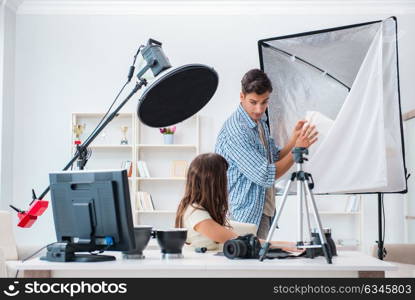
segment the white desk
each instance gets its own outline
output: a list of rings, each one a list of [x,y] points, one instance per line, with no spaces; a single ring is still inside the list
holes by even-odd
[[[384,277],[384,272],[396,270],[396,266],[359,252],[349,251],[339,252],[339,256],[333,257],[333,264],[327,264],[324,257],[318,257],[313,259],[303,258],[266,260],[262,262],[251,259],[230,260],[223,256],[214,256],[215,252],[199,253],[184,251],[184,259],[161,260],[160,250],[144,250],[145,260],[125,260],[121,258],[121,253],[113,252],[107,253],[117,257],[116,261],[105,262],[83,263],[73,262],[69,263],[49,262],[35,258],[22,263],[18,261],[8,261],[7,265],[11,274],[17,269],[23,272],[24,277],[147,277],[266,277],[270,278],[285,277]]]

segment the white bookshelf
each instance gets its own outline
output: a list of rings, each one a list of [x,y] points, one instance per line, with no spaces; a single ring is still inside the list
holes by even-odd
[[[358,212],[351,212],[335,211],[319,211],[319,214],[322,215],[359,215],[362,213]],[[311,211],[310,213],[312,213]]]
[[[363,223],[363,206],[362,199],[360,195],[355,196],[358,203],[358,209],[355,211],[346,211],[347,202],[349,201],[349,195],[317,195],[316,198],[317,206],[322,208],[319,212],[324,227],[332,228],[332,237],[336,244],[336,247],[342,250],[362,250],[363,232],[364,232]],[[357,241],[356,245],[340,245],[338,240],[349,240],[352,239],[356,239]],[[330,201],[336,202],[340,203],[326,203]]]
[[[177,212],[174,210],[161,210],[147,211],[137,210],[137,213],[140,214],[174,214]]]
[[[136,142],[135,151],[136,161],[141,160],[145,161],[149,170],[150,178],[138,177],[132,178],[136,183],[136,191],[148,191],[152,196],[153,202],[155,207],[155,211],[145,211],[135,210],[137,224],[145,224],[152,225],[158,228],[162,227],[166,228],[170,228],[174,226],[176,209],[184,193],[186,177],[172,177],[171,172],[171,162],[174,160],[183,160],[187,162],[187,168],[193,158],[199,154],[200,131],[199,116],[195,115],[187,120],[176,125],[177,130],[174,136],[174,144],[163,144],[163,138],[158,129],[150,128],[137,121]]]
[[[139,144],[138,146],[139,150],[145,150],[149,149],[154,150],[168,150],[187,149],[196,149],[198,148],[197,145],[165,145],[151,144],[147,145],[143,144]]]
[[[184,181],[187,179],[184,177],[151,177],[149,178],[137,177],[136,180],[140,182],[148,181],[152,182],[159,181]]]
[[[115,119],[109,124],[104,129],[91,144],[89,147],[93,152],[91,157],[86,166],[86,169],[99,169],[120,168],[122,160],[131,160],[134,164],[133,155],[134,142],[133,139],[136,119],[134,113],[119,113]],[[85,124],[86,128],[80,138],[83,143],[104,115],[104,113],[86,113],[78,112],[72,114],[70,130],[71,130],[71,139],[70,143],[71,155],[75,154],[76,148],[74,144],[75,136],[72,129],[74,124]],[[121,130],[121,126],[128,126],[127,137],[129,144],[125,145],[119,144],[123,136]]]
[[[158,128],[151,128],[141,123],[135,113],[119,113],[116,118],[107,125],[102,132],[91,144],[92,155],[86,166],[85,170],[110,169],[116,169],[121,167],[122,161],[128,160],[132,161],[133,169],[132,175],[129,179],[130,195],[133,213],[134,223],[151,225],[156,228],[173,226],[177,206],[184,192],[185,177],[172,177],[170,173],[171,164],[172,160],[185,160],[188,166],[193,158],[199,154],[199,144],[200,140],[199,133],[199,116],[196,115],[176,125],[177,129],[173,144],[164,144],[163,137]],[[73,124],[86,124],[86,129],[80,138],[83,143],[104,115],[104,113],[77,112],[72,114],[70,131],[72,132],[70,144],[70,155],[74,154],[76,148],[74,144],[75,136],[72,130]],[[146,211],[138,210],[136,206],[136,195],[139,190],[150,192],[155,207],[155,211]],[[145,160],[152,177],[146,178],[138,177],[137,160]],[[123,136],[120,126],[128,126],[127,136],[128,144],[123,146],[120,142]]]
[[[183,160],[187,162],[187,168],[195,156],[199,155],[199,116],[196,115],[181,123],[176,124],[177,130],[174,136],[174,144],[163,144],[163,137],[158,131],[158,129],[151,128],[137,122],[136,140],[137,144],[135,149],[136,161],[141,160],[145,161],[148,167],[150,175],[150,178],[140,177],[133,178],[135,179],[137,191],[148,191],[152,196],[153,202],[155,207],[155,211],[142,211],[135,209],[136,219],[137,224],[145,224],[152,225],[157,228],[163,227],[169,228],[174,226],[176,210],[180,200],[183,195],[186,179],[185,177],[172,177],[171,170],[171,162],[174,160]]]
[[[363,232],[363,204],[360,195],[357,195],[358,207],[355,211],[346,211],[349,195],[314,195],[318,212],[320,216],[323,227],[332,229],[332,237],[339,249],[350,250],[362,250]],[[273,240],[285,240],[296,241],[298,229],[298,199],[296,195],[289,195],[278,225],[279,227],[274,233]],[[303,238],[309,240],[307,217],[304,213],[303,220]],[[316,227],[313,214],[309,205],[309,217],[312,229]],[[339,240],[351,242],[353,239],[357,241],[355,245],[346,245],[348,246],[339,245]],[[281,194],[276,196],[278,210],[281,203],[282,198]]]
[[[89,148],[94,149],[132,149],[133,146],[129,145],[95,145],[93,144],[89,146]]]

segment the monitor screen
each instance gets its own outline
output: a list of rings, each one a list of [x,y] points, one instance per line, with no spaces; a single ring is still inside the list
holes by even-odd
[[[135,241],[128,181],[126,170],[107,170],[103,171],[64,171],[50,174],[50,182],[53,213],[59,251],[62,247],[70,249],[71,255],[75,252],[90,252],[99,250],[118,251],[127,251],[134,249]],[[60,257],[66,253],[60,253]]]

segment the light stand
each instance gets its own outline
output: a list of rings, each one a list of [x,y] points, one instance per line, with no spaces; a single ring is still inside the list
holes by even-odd
[[[189,64],[167,71],[161,75],[149,85],[140,97],[138,105],[137,114],[141,122],[147,126],[159,128],[173,125],[183,121],[200,111],[210,100],[216,91],[219,80],[217,72],[211,67],[201,64]],[[150,39],[146,46],[140,46],[134,58],[134,62],[130,69],[127,82],[108,111],[91,134],[82,145],[78,145],[73,158],[68,162],[63,171],[68,170],[78,159],[78,168],[82,170],[89,159],[89,151],[88,147],[100,133],[118,114],[121,109],[135,93],[148,83],[146,78],[156,77],[164,71],[172,67],[167,57],[162,50],[160,42]],[[36,220],[48,208],[48,201],[43,199],[50,189],[49,186],[38,198],[33,191],[33,200],[26,211],[22,210],[10,205],[18,214],[19,221],[18,226],[26,228],[30,227]],[[145,62],[144,66],[137,74],[138,80],[134,88],[126,98],[112,113],[108,115],[113,105],[124,88],[130,81],[134,73],[134,65],[136,58],[140,51]],[[150,69],[152,74],[148,74]]]
[[[125,99],[91,134],[82,144],[77,146],[77,150],[73,157],[66,165],[63,169],[63,171],[68,170],[78,159],[78,167],[82,170],[87,162],[88,147],[101,132],[118,114],[118,113],[135,93],[141,89],[142,87],[147,85],[146,79],[141,78],[150,68],[154,76],[171,67],[170,62],[161,49],[161,43],[152,39],[150,39],[142,51],[146,64],[143,68],[137,75],[137,82],[135,86],[128,96]],[[48,186],[40,196],[36,197],[34,193],[33,199],[29,206],[28,210],[24,211],[10,205],[11,208],[18,212],[19,223],[18,224],[19,227],[30,227],[36,220],[48,207],[48,202],[43,199],[50,190],[50,186]]]
[[[259,253],[259,258],[261,262],[265,259],[271,245],[270,241],[273,235],[275,230],[278,226],[278,222],[281,215],[287,199],[291,184],[296,180],[297,184],[298,212],[298,231],[297,248],[301,249],[318,250],[316,248],[321,248],[328,264],[332,264],[332,254],[325,235],[323,231],[321,220],[319,215],[314,197],[311,191],[313,189],[314,185],[311,174],[303,171],[302,167],[305,160],[308,159],[302,156],[308,154],[308,148],[297,147],[292,150],[294,161],[296,163],[297,171],[292,173],[291,177],[284,190],[280,209],[274,219],[269,231],[266,241],[263,245]],[[310,201],[311,206],[317,228],[317,232],[320,239],[318,243],[312,242],[312,234],[307,200]],[[303,204],[305,205],[310,241],[308,244],[303,241]]]
[[[383,235],[384,233],[382,223],[383,216],[382,214],[384,210],[383,194],[378,192],[378,241],[376,241],[378,245],[377,255],[380,260],[383,260],[387,253],[385,248],[384,247],[384,239]],[[386,221],[385,219],[384,222]]]

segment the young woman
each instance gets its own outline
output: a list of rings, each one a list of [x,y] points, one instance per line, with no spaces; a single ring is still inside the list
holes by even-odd
[[[228,240],[247,233],[256,233],[257,227],[253,224],[248,224],[229,221],[227,218],[228,209],[227,174],[228,162],[220,155],[213,153],[206,153],[198,156],[192,161],[188,170],[184,197],[182,199],[177,209],[175,226],[179,228],[188,228],[187,243],[194,247],[205,247],[209,250],[216,250],[220,248],[220,244],[222,244]],[[294,246],[294,243],[288,242],[274,242],[279,245],[284,244],[288,246]]]

